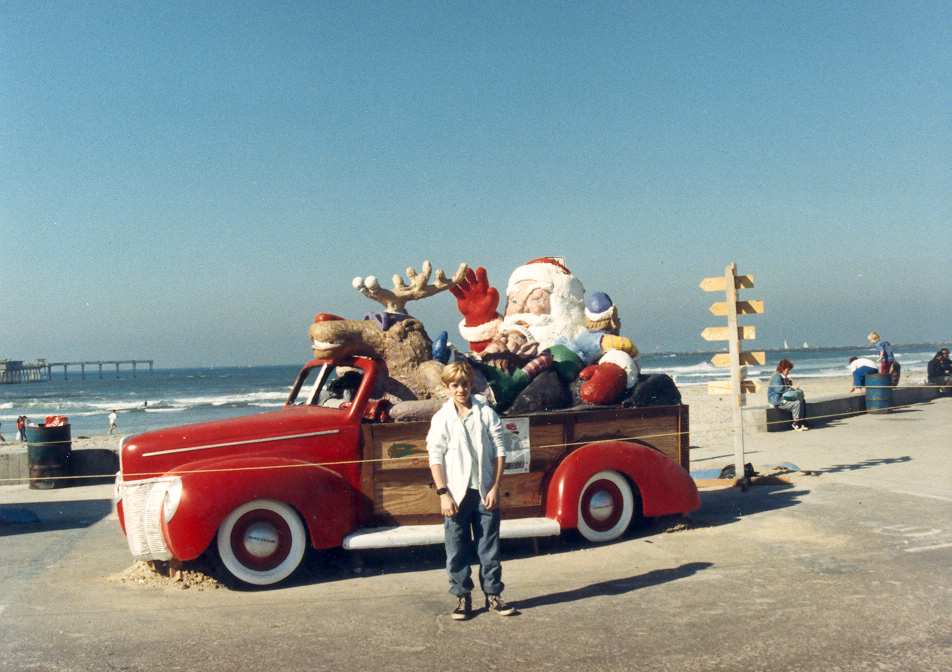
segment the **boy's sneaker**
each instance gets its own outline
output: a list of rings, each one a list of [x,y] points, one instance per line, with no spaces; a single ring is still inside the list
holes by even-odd
[[[451,618],[454,620],[467,620],[472,617],[472,607],[471,594],[467,593],[462,596],[458,597],[458,602],[457,606],[451,614]]]
[[[806,425],[802,424],[797,424],[799,425],[794,425],[793,428],[796,431],[808,431],[809,428]]]
[[[508,604],[498,595],[486,595],[486,607],[487,611],[502,616],[510,616],[516,613],[516,609]]]

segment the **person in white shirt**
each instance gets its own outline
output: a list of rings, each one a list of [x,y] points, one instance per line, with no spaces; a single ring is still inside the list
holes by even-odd
[[[115,433],[118,429],[117,420],[117,412],[114,408],[108,416],[108,434],[111,435]]]
[[[862,392],[865,385],[865,379],[866,375],[879,373],[879,364],[871,359],[858,357],[849,357],[849,367],[852,377],[852,386],[850,390],[851,393],[858,390]]]
[[[451,616],[455,620],[466,620],[472,616],[471,592],[474,586],[471,576],[470,562],[474,547],[479,560],[481,588],[486,597],[486,610],[504,616],[512,615],[516,610],[504,602],[501,596],[503,589],[499,531],[500,526],[499,487],[505,464],[505,436],[500,418],[482,397],[472,395],[473,370],[466,361],[456,361],[444,367],[441,377],[451,396],[433,417],[426,441],[431,471],[444,520],[447,563],[450,591],[457,599],[457,605]]]

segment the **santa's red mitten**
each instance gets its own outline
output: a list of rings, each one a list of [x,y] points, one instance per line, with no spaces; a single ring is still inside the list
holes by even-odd
[[[608,363],[587,366],[580,374],[579,378],[584,381],[579,388],[579,397],[586,403],[598,405],[608,405],[616,403],[620,400],[626,389],[627,377],[626,372],[619,366]]]
[[[468,268],[463,279],[457,284],[449,289],[456,298],[458,308],[463,317],[460,326],[460,334],[469,342],[474,351],[481,351],[495,334],[499,319],[497,312],[500,297],[498,291],[489,284],[486,269],[481,266],[474,271]]]

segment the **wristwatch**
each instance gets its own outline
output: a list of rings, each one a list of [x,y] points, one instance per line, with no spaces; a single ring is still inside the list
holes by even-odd
[[[448,493],[449,491],[447,487],[441,487],[436,490],[436,494],[440,496],[441,496]]]

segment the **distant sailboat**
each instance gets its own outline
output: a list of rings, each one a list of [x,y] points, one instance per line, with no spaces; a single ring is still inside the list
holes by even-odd
[[[804,341],[803,344],[803,349],[808,349],[809,347],[809,346],[808,342]]]
[[[788,350],[789,348],[788,341],[785,339],[784,338],[783,345],[783,350]]]

